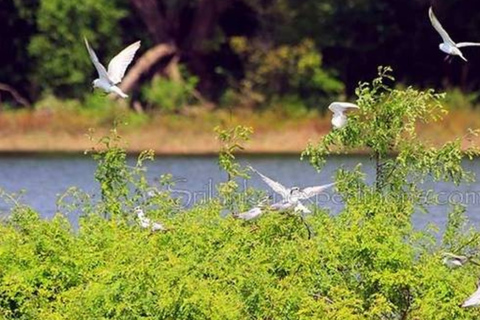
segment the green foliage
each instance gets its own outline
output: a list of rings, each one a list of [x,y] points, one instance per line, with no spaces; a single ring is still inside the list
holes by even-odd
[[[234,50],[244,60],[245,76],[238,85],[239,102],[248,103],[245,99],[249,99],[251,103],[271,103],[274,99],[286,96],[295,96],[309,106],[316,106],[320,101],[324,102],[343,93],[344,85],[330,73],[322,69],[322,58],[311,40],[304,40],[296,45],[282,45],[272,48],[266,48],[261,43],[249,42],[244,37],[236,37],[231,39],[231,44]]]
[[[409,87],[403,90],[390,88],[386,81],[393,81],[389,68],[379,68],[379,76],[370,83],[360,83],[356,91],[358,105],[360,109],[350,114],[347,126],[339,130],[333,130],[328,134],[316,145],[310,144],[303,154],[317,169],[321,168],[325,161],[325,156],[334,151],[349,151],[363,149],[369,151],[376,166],[376,187],[385,191],[391,191],[396,196],[414,197],[419,201],[424,193],[420,191],[418,185],[428,177],[438,180],[451,181],[457,184],[466,179],[470,179],[470,174],[462,168],[462,161],[465,155],[471,158],[477,153],[475,149],[468,149],[463,152],[461,148],[461,139],[449,142],[440,148],[431,147],[419,141],[416,132],[417,123],[422,122],[439,121],[446,112],[440,102],[444,95],[436,94],[433,90],[421,91]]]
[[[126,151],[122,144],[121,138],[116,128],[111,130],[111,134],[100,139],[98,143],[100,146],[89,151],[98,165],[95,174],[95,179],[100,183],[101,197],[101,202],[95,209],[98,213],[102,213],[107,217],[118,218],[119,215],[123,215],[124,210],[133,210],[134,207],[140,204],[147,204],[159,206],[154,200],[159,199],[165,200],[157,189],[150,186],[145,175],[146,169],[144,162],[153,160],[153,151],[149,150],[142,152],[138,157],[134,166],[128,165]]]
[[[21,204],[17,196],[0,191],[0,198],[10,209],[11,216],[0,224],[0,313],[4,319],[358,319],[479,319],[480,309],[458,307],[474,291],[478,267],[471,263],[454,271],[443,265],[441,254],[445,251],[477,257],[480,244],[480,233],[468,226],[463,207],[453,207],[442,243],[437,243],[433,229],[414,230],[410,217],[420,204],[422,193],[415,184],[429,178],[460,182],[469,176],[461,166],[462,155],[459,143],[453,142],[437,149],[407,142],[415,137],[415,121],[436,120],[443,113],[439,100],[442,96],[412,89],[394,90],[387,85],[388,69],[381,69],[379,77],[370,84],[361,84],[357,91],[360,110],[351,117],[347,126],[328,135],[315,147],[311,146],[307,153],[318,167],[333,147],[352,148],[368,148],[380,166],[376,187],[364,183],[365,174],[359,165],[353,170],[340,169],[337,175],[337,188],[346,204],[344,210],[334,217],[321,209],[307,217],[268,211],[257,220],[248,222],[220,216],[220,212],[227,208],[231,210],[244,194],[239,191],[234,178],[247,176],[235,160],[235,154],[250,137],[252,129],[241,126],[226,130],[215,128],[222,147],[219,158],[219,166],[229,174],[229,181],[219,186],[220,198],[185,209],[163,188],[172,183],[170,175],[161,176],[159,186],[152,185],[146,180],[144,161],[152,159],[151,152],[142,153],[134,166],[130,166],[117,131],[99,141],[101,146],[93,151],[97,166],[95,177],[100,184],[101,200],[73,188],[58,200],[58,215],[50,221],[42,219],[31,209]],[[156,233],[140,228],[132,210],[141,205],[149,218],[167,225],[169,231]],[[65,216],[76,211],[82,213],[78,229],[73,230]],[[306,220],[314,236],[310,237],[301,220]]]
[[[398,224],[396,217],[402,214],[403,209],[394,199],[386,200],[373,194],[370,198],[352,200],[345,211],[335,218],[321,211],[307,219],[316,236],[308,240],[305,229],[296,216],[267,214],[252,225],[218,215],[220,208],[216,202],[197,206],[180,214],[170,215],[167,210],[153,209],[147,213],[171,227],[171,232],[152,234],[139,228],[130,216],[129,211],[125,211],[122,220],[104,219],[95,214],[83,216],[78,231],[73,232],[66,219],[59,215],[51,221],[43,220],[28,208],[18,208],[8,222],[0,225],[0,311],[5,319],[203,319],[207,318],[230,319],[262,318],[267,319],[399,319],[403,314],[405,319],[475,319],[479,316],[478,309],[464,310],[457,306],[474,288],[475,277],[471,266],[454,272],[441,264],[440,256],[435,253],[434,241],[427,241],[425,235]],[[163,208],[173,209],[175,204],[165,199]],[[373,210],[377,213],[368,218],[365,213]]]
[[[83,37],[86,37],[102,61],[106,64],[121,48],[121,33],[119,27],[119,20],[126,15],[122,1],[89,0],[83,1],[40,0],[38,8],[22,10],[24,16],[35,19],[38,33],[32,36],[28,49],[30,56],[35,62],[35,67],[33,75],[35,82],[42,90],[49,89],[59,96],[72,96],[81,97],[91,83],[91,76],[96,72],[86,53]],[[16,1],[17,6],[22,9],[24,5],[23,1]]]
[[[250,191],[244,190],[245,194],[237,193],[239,186],[235,178],[248,178],[247,169],[242,169],[240,165],[236,160],[235,153],[239,151],[244,150],[243,143],[248,142],[253,131],[253,128],[239,125],[230,129],[223,129],[217,126],[214,130],[217,136],[217,138],[222,144],[219,154],[218,164],[220,168],[226,172],[227,176],[227,181],[218,185],[218,190],[221,198],[221,202],[225,208],[229,208],[231,210],[238,209],[238,205],[243,210],[241,206],[249,196]]]
[[[177,111],[191,103],[195,100],[193,93],[198,83],[198,78],[194,76],[187,76],[185,81],[179,82],[168,79],[158,76],[152,80],[150,86],[143,87],[142,91],[148,103],[165,111]]]
[[[478,93],[465,93],[457,88],[449,90],[445,100],[445,104],[449,110],[461,110],[470,109],[474,108],[479,97]]]
[[[228,176],[227,180],[231,180],[236,177],[247,177],[246,172],[240,168],[239,164],[235,162],[235,153],[244,149],[242,143],[250,141],[250,137],[253,132],[253,128],[239,125],[230,129],[222,129],[219,127],[215,127],[214,131],[216,132],[217,138],[222,144],[219,154],[219,166],[226,172]]]

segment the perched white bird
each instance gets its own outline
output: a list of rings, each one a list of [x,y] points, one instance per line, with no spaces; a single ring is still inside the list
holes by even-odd
[[[232,214],[234,218],[245,220],[247,221],[255,219],[259,217],[263,214],[263,209],[268,202],[269,201],[269,197],[265,197],[267,198],[262,199],[256,206],[249,210],[245,212]]]
[[[465,300],[461,306],[462,307],[471,307],[480,305],[480,281],[478,281],[477,284],[477,290],[466,300]]]
[[[450,56],[458,56],[465,61],[468,61],[463,55],[459,48],[470,46],[480,46],[480,43],[465,42],[457,43],[454,42],[442,26],[434,14],[431,6],[429,9],[429,17],[431,22],[433,26],[440,35],[443,41],[439,46],[440,50],[447,54],[446,60]]]
[[[166,229],[162,224],[155,222],[152,223],[150,219],[146,217],[143,211],[140,207],[135,207],[135,212],[139,220],[139,223],[142,229],[151,229],[152,232],[159,231],[167,231],[167,227]]]
[[[343,128],[347,123],[347,117],[344,113],[347,109],[352,108],[358,109],[359,108],[356,104],[345,102],[334,102],[329,105],[328,109],[332,111],[333,113],[332,120],[331,122],[334,128],[337,129]]]
[[[239,213],[234,213],[233,216],[235,218],[245,220],[247,221],[255,219],[261,216],[263,212],[261,207],[255,207],[245,212]]]
[[[271,187],[274,191],[282,196],[282,201],[281,201],[270,206],[272,210],[284,211],[292,209],[295,211],[299,211],[303,213],[310,213],[311,211],[302,204],[299,200],[305,200],[310,198],[316,195],[320,194],[328,188],[336,184],[334,183],[328,184],[320,186],[309,187],[302,189],[298,187],[286,188],[281,184],[273,180],[262,174],[255,169],[249,166],[250,170],[258,174],[265,183]]]
[[[465,256],[456,255],[448,252],[442,254],[444,258],[443,259],[443,264],[450,268],[456,268],[464,266],[469,260],[469,258]]]
[[[129,97],[116,85],[121,82],[125,74],[127,68],[132,61],[136,52],[140,46],[140,40],[134,43],[124,49],[111,60],[108,66],[108,72],[100,62],[94,51],[90,46],[86,38],[85,37],[85,42],[90,58],[94,65],[98,73],[99,77],[92,82],[93,88],[100,88],[109,93],[113,92],[124,98]]]

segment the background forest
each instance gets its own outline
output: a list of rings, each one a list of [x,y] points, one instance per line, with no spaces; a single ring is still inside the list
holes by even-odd
[[[35,102],[49,94],[64,98],[84,99],[91,93],[90,86],[94,71],[81,38],[87,37],[102,59],[107,61],[122,48],[138,39],[142,39],[142,46],[136,60],[137,66],[127,77],[125,87],[133,92],[134,100],[142,102],[142,106],[175,109],[183,105],[213,103],[217,105],[267,106],[279,101],[285,101],[289,104],[324,108],[326,102],[344,94],[350,95],[358,83],[375,75],[377,65],[392,65],[398,80],[410,84],[440,88],[460,87],[464,92],[475,92],[479,87],[480,56],[475,48],[465,49],[469,64],[456,59],[450,64],[443,62],[444,56],[438,49],[439,37],[426,17],[430,1],[422,0],[391,1],[387,0],[307,0],[303,1],[271,0],[91,0],[82,1],[45,0],[5,0],[0,3],[0,83],[14,89],[28,101],[13,99],[10,94],[2,94],[1,99],[14,104]],[[454,39],[480,41],[480,14],[478,2],[445,0],[433,4],[438,17]]]

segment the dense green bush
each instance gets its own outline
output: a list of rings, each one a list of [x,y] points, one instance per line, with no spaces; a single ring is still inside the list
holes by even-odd
[[[146,181],[143,161],[151,159],[151,153],[143,153],[135,166],[129,166],[116,131],[101,141],[102,147],[92,150],[99,167],[95,176],[101,187],[100,200],[73,188],[59,200],[59,214],[51,221],[40,219],[38,214],[3,192],[0,197],[12,205],[11,216],[0,225],[0,314],[6,319],[477,319],[480,313],[477,309],[463,309],[458,306],[475,288],[476,272],[473,264],[452,271],[442,264],[441,251],[475,254],[479,245],[479,234],[468,227],[462,207],[453,208],[442,243],[437,243],[435,229],[415,230],[409,218],[419,204],[419,191],[404,178],[434,177],[459,182],[468,175],[461,167],[462,154],[455,143],[441,149],[411,149],[403,145],[397,157],[385,158],[385,153],[393,147],[385,141],[401,141],[414,134],[414,121],[428,118],[432,111],[440,109],[439,96],[429,92],[391,90],[384,82],[386,73],[382,71],[380,77],[370,84],[361,84],[358,91],[361,108],[344,129],[333,132],[307,152],[318,166],[334,142],[347,147],[357,147],[367,142],[379,164],[390,163],[398,165],[398,174],[379,175],[376,184],[367,184],[360,169],[338,171],[338,189],[345,202],[345,209],[334,217],[321,208],[305,219],[315,234],[310,238],[298,215],[268,212],[256,221],[246,222],[219,215],[224,208],[219,197],[188,209],[181,208],[162,185],[151,185]],[[249,136],[250,129],[239,127],[232,130],[216,130],[224,146],[219,164],[233,177],[244,174],[232,155]],[[161,221],[169,230],[160,234],[139,228],[133,210],[140,205],[152,220]],[[78,228],[73,230],[65,216],[73,212],[82,212]],[[374,129],[380,132],[366,136],[359,133]],[[444,165],[444,169],[432,170],[436,164]],[[391,122],[388,128],[384,123],[386,115]],[[161,181],[169,184],[168,176]],[[378,170],[388,170],[388,164]]]
[[[150,85],[142,88],[142,92],[146,100],[150,106],[157,107],[164,111],[170,112],[177,111],[192,103],[196,100],[193,93],[198,83],[198,77],[187,75],[186,80],[181,82],[172,80],[158,76],[153,79]]]

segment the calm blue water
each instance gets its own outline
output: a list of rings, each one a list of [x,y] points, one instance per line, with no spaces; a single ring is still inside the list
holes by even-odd
[[[72,156],[23,156],[0,156],[0,188],[10,193],[24,192],[22,196],[22,202],[34,208],[46,218],[50,218],[57,212],[56,199],[70,187],[75,186],[91,194],[98,194],[98,185],[94,179],[95,163],[89,156],[80,155]],[[189,157],[161,157],[150,163],[146,163],[148,169],[147,175],[151,183],[157,183],[162,174],[171,173],[177,182],[173,192],[174,196],[181,197],[185,205],[191,205],[196,202],[207,199],[215,194],[215,185],[225,180],[225,174],[218,169],[216,157],[187,156]],[[250,164],[264,174],[288,186],[305,186],[330,183],[335,171],[339,166],[350,168],[361,162],[368,175],[373,176],[373,166],[367,157],[356,156],[346,157],[331,157],[322,172],[318,173],[306,162],[295,156],[273,156],[257,157],[241,157],[240,161],[243,165]],[[449,203],[458,202],[467,205],[467,213],[474,225],[478,225],[480,221],[480,182],[458,187],[447,183],[426,184],[427,189],[432,187],[440,193],[441,205],[431,207],[428,215],[418,214],[414,217],[415,225],[423,228],[429,221],[441,226],[445,224],[450,207]],[[343,206],[341,199],[330,190],[328,194],[317,199],[317,204],[330,210],[333,214],[340,211]],[[268,190],[267,186],[254,174],[250,181],[242,181],[242,185]],[[472,162],[466,162],[465,167],[480,172],[480,158]],[[0,212],[8,212],[8,204],[0,200]],[[128,160],[134,163],[134,157]]]

